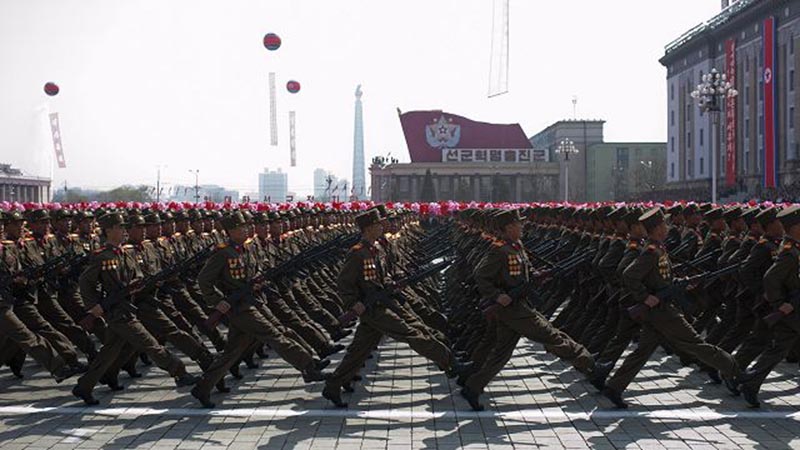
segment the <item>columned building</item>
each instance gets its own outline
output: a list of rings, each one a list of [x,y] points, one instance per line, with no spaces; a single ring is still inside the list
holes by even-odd
[[[0,164],[0,201],[17,202],[21,203],[30,202],[49,202],[51,198],[51,180],[47,178],[24,175],[20,170],[12,167],[8,164]]]

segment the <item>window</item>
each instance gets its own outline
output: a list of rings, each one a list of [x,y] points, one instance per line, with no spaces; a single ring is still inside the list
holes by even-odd
[[[700,139],[700,146],[702,147],[704,144],[704,130],[702,127],[700,130],[699,141]],[[702,173],[702,168],[701,171]]]
[[[748,139],[749,137],[750,123],[750,119],[748,118],[746,119],[745,120],[745,139]]]
[[[671,153],[674,153],[675,149],[675,138],[673,137],[670,138]]]
[[[700,163],[699,166],[700,175],[703,175],[704,173],[704,158],[702,157],[700,157],[699,162]]]
[[[670,87],[670,99],[673,100],[674,100],[674,84],[671,84]]]
[[[789,71],[789,89],[790,91],[794,91],[794,87],[795,83],[794,84],[795,76],[795,72],[793,69]]]
[[[761,115],[759,117],[759,126],[758,124],[759,132],[759,136],[762,136],[764,131],[764,117],[765,116]]]
[[[694,174],[694,171],[693,160],[689,159],[687,162],[687,177],[693,178]]]
[[[673,161],[671,164],[670,162],[670,178],[674,178],[675,176],[675,166]]]
[[[794,111],[795,111],[794,107],[790,107],[789,112],[789,121],[788,119],[789,124],[789,128],[792,129],[794,128]]]
[[[750,93],[750,86],[745,86],[745,105],[748,106],[749,106]]]
[[[688,133],[687,131],[687,148],[691,148],[692,146],[692,134],[690,130]]]
[[[675,125],[674,116],[674,110],[671,110],[670,113],[670,125],[673,126]]]
[[[789,50],[790,54],[794,54],[794,36],[792,35],[790,35],[789,42]]]

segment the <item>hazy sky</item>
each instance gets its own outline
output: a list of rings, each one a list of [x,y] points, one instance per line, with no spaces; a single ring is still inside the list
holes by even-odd
[[[54,169],[56,184],[108,188],[124,183],[155,184],[156,165],[166,165],[161,180],[167,184],[194,184],[190,169],[200,169],[200,182],[221,184],[244,192],[257,190],[257,175],[264,167],[288,169],[290,189],[302,194],[312,192],[312,171],[319,167],[351,179],[355,86],[363,84],[366,159],[389,152],[407,162],[408,154],[395,110],[440,109],[482,121],[520,124],[529,136],[557,120],[572,117],[572,95],[578,95],[578,117],[605,120],[607,141],[666,141],[666,71],[657,61],[668,42],[719,11],[720,0],[559,0],[510,0],[510,93],[487,99],[492,0],[350,0],[328,1],[292,0],[0,0],[0,162],[9,162],[32,174],[49,175],[52,147],[44,119],[47,110],[60,112],[67,169]],[[268,72],[277,72],[279,147],[269,146]],[[289,168],[288,110],[297,111],[297,168]],[[268,52],[261,43],[266,32],[279,33],[284,45],[276,52]],[[50,99],[41,90],[47,80],[60,84],[61,94]],[[287,94],[284,84],[291,78],[303,84],[300,94]]]

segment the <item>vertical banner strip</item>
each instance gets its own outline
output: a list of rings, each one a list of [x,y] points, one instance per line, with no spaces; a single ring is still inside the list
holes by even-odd
[[[728,97],[726,100],[726,125],[725,129],[726,133],[726,165],[725,169],[726,179],[726,186],[731,187],[735,185],[736,181],[736,167],[737,147],[736,142],[737,120],[736,112],[737,110],[737,97]],[[727,79],[735,89],[736,87],[736,44],[735,39],[728,39],[725,44],[726,52],[726,73]]]
[[[776,53],[775,26],[775,17],[770,17],[764,20],[762,44],[763,42],[763,58],[764,64],[763,75],[764,97],[764,156],[764,188],[775,188],[777,184],[777,162],[775,109],[776,105],[775,60]]]
[[[289,111],[289,132],[290,154],[290,166],[295,168],[296,164],[296,155],[295,132],[295,111]]]
[[[272,146],[278,146],[277,123],[276,89],[276,77],[274,72],[269,72],[269,80],[270,124],[270,142]]]
[[[66,166],[61,137],[59,116],[57,112],[49,114],[49,119],[51,130],[52,138],[57,164],[59,168],[66,168]]]
[[[509,47],[509,0],[493,0],[493,15],[490,60],[489,91],[487,96],[491,97],[503,94],[508,92]]]

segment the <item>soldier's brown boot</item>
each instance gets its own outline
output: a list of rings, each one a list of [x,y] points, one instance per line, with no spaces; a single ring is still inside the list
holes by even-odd
[[[341,396],[341,389],[337,387],[333,387],[326,384],[326,385],[322,392],[322,396],[326,399],[332,402],[336,407],[341,408],[347,408],[348,404],[342,401]]]
[[[202,393],[199,388],[196,386],[191,389],[190,394],[198,400],[204,408],[213,409],[216,405],[210,400],[210,394],[206,393]]]
[[[86,392],[82,390],[76,385],[72,390],[72,394],[76,397],[80,399],[88,406],[94,406],[99,404],[98,400],[94,398],[91,392]]]
[[[473,411],[482,411],[485,409],[483,404],[480,403],[479,398],[479,394],[473,392],[467,387],[461,388],[460,394],[469,404]]]

